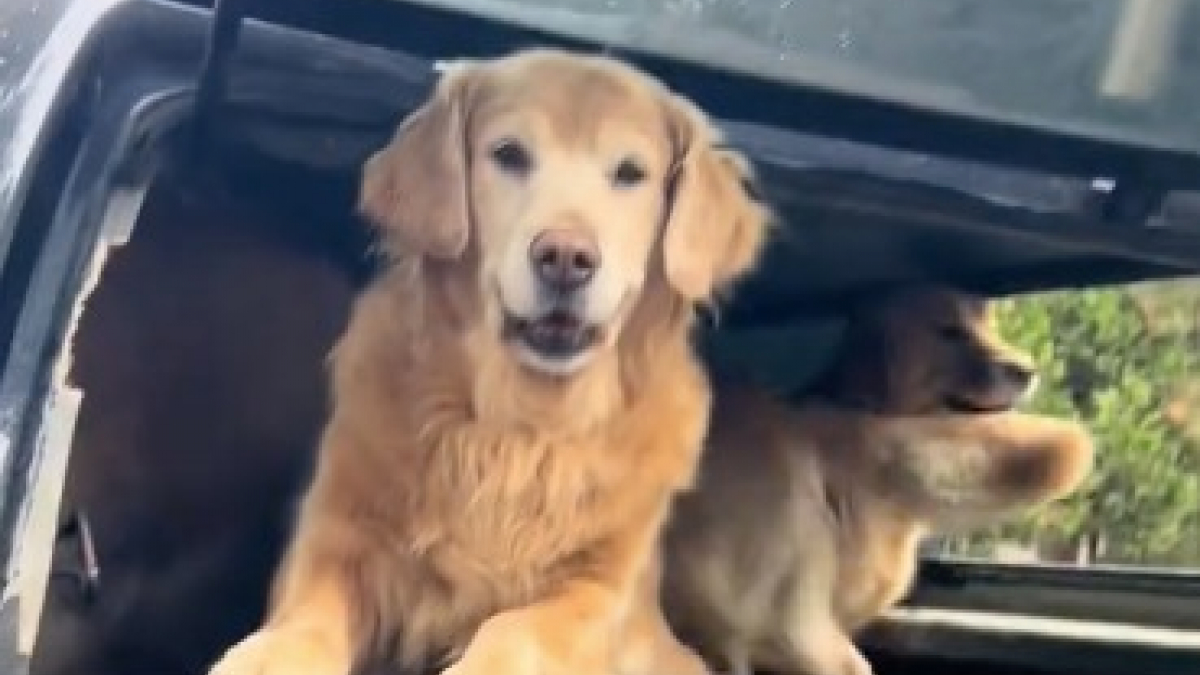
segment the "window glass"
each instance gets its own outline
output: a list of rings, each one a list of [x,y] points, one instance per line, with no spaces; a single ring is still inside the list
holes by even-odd
[[[441,5],[621,47],[662,54],[787,82],[808,83],[979,116],[1012,120],[1160,146],[1200,151],[1200,128],[1193,111],[1200,108],[1200,41],[1190,38],[1200,33],[1200,0],[421,0],[423,4]]]

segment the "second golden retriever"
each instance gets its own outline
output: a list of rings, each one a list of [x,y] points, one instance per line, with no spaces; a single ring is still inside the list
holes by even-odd
[[[333,354],[333,412],[323,437],[315,480],[309,490],[266,625],[230,650],[212,670],[219,675],[346,675],[357,661],[380,657],[407,667],[450,662],[453,675],[610,675],[614,645],[674,494],[691,484],[707,424],[710,393],[689,341],[695,306],[752,266],[765,235],[768,212],[744,190],[747,168],[696,108],[652,79],[612,59],[536,49],[492,61],[460,63],[444,74],[431,101],[410,116],[392,142],[365,165],[361,209],[379,226],[391,264],[358,300],[348,327]]]
[[[867,675],[872,669],[851,641],[851,634],[899,600],[912,582],[920,537],[929,532],[989,523],[1004,515],[1066,494],[1079,483],[1091,465],[1092,448],[1088,435],[1077,424],[1010,411],[1035,379],[1030,359],[998,338],[986,302],[941,288],[912,288],[887,296],[855,317],[846,337],[846,349],[826,378],[797,404],[788,404],[751,389],[723,388],[714,404],[712,427],[697,489],[681,498],[663,541],[667,559],[662,598],[673,626],[711,658],[724,661],[736,675],[750,675],[753,666],[796,675]]]

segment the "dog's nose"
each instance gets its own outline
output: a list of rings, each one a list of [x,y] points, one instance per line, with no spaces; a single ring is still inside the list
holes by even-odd
[[[529,250],[530,262],[538,278],[548,286],[561,291],[573,291],[584,285],[592,278],[600,263],[599,251],[593,238],[582,232],[574,229],[555,229],[543,232],[534,239]]]
[[[1031,384],[1036,373],[1031,365],[1015,362],[1006,362],[999,365],[1001,377],[1017,387],[1023,389],[1027,387]]]

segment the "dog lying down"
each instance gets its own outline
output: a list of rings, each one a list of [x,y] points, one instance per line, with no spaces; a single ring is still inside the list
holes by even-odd
[[[360,207],[379,228],[391,264],[359,298],[332,359],[333,414],[323,434],[318,463],[265,625],[226,653],[211,672],[220,675],[346,675],[356,662],[379,659],[407,667],[450,663],[454,675],[611,674],[614,631],[621,629],[674,494],[692,483],[707,424],[710,395],[705,374],[689,343],[694,309],[751,267],[765,237],[769,212],[744,189],[749,171],[741,157],[728,150],[700,111],[653,80],[611,59],[538,50],[489,61],[460,63],[444,73],[434,95],[364,167]]]
[[[821,384],[792,406],[750,389],[719,387],[698,488],[680,499],[665,539],[666,569],[662,593],[668,617],[681,636],[738,675],[750,675],[753,666],[781,673],[815,675],[866,675],[872,670],[849,636],[900,599],[912,581],[921,535],[990,523],[1017,510],[1063,496],[1079,484],[1091,466],[1092,448],[1088,435],[1077,424],[1010,411],[1035,381],[1030,360],[997,337],[985,302],[944,289],[923,287],[904,290],[883,298],[852,320],[841,356]]]

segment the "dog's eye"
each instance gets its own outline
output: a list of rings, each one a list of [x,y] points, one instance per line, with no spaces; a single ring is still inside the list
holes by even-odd
[[[646,176],[645,170],[634,161],[629,159],[620,161],[613,174],[613,181],[616,186],[621,187],[632,187],[642,182]]]
[[[518,175],[525,175],[532,169],[533,161],[529,151],[520,143],[511,139],[506,139],[495,145],[490,152],[492,158],[503,171]]]

